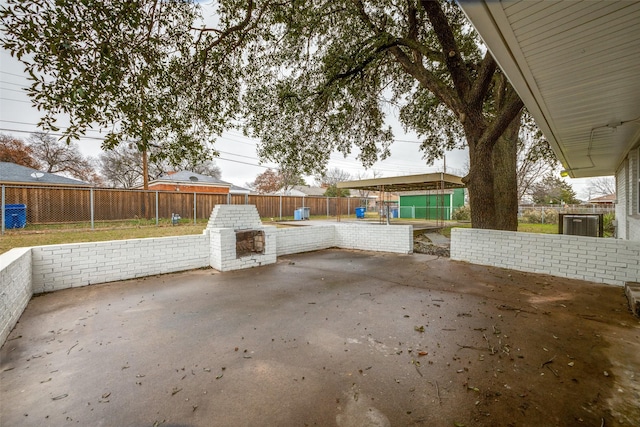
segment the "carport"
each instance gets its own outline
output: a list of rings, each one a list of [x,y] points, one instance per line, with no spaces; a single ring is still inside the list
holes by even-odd
[[[388,201],[385,196],[390,193],[414,191],[431,191],[442,192],[447,189],[460,188],[464,188],[465,184],[462,181],[462,177],[441,172],[442,173],[434,173],[369,179],[339,182],[336,187],[345,189],[374,191],[379,193],[379,198],[385,207],[386,215],[380,214],[380,222],[385,218],[388,225],[389,224],[388,205]],[[443,226],[443,220],[439,218],[437,226]],[[442,197],[436,199],[441,201],[439,207],[443,208]]]

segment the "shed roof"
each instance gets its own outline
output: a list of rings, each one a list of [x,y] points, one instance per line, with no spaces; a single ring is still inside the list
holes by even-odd
[[[337,188],[358,189],[376,191],[382,191],[395,192],[442,189],[459,188],[465,187],[461,177],[445,173],[432,173],[428,174],[410,175],[402,176],[339,182]]]
[[[80,180],[69,178],[51,173],[39,171],[28,167],[8,162],[0,162],[0,182],[7,183],[22,184],[45,185],[87,186],[91,186],[91,184]]]

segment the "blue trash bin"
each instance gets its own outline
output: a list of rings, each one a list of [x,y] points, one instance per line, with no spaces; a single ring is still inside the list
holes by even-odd
[[[5,229],[24,228],[26,225],[26,204],[5,204]]]
[[[356,218],[361,219],[365,218],[366,208],[364,207],[357,207],[359,208],[355,208]]]
[[[303,210],[301,209],[296,209],[294,212],[294,220],[298,221],[303,219]]]
[[[390,218],[398,218],[399,216],[399,209],[396,207],[391,207],[390,210]]]

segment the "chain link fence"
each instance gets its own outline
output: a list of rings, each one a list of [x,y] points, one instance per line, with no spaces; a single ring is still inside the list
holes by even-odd
[[[172,225],[176,223],[206,223],[216,204],[255,204],[262,218],[274,220],[293,219],[295,210],[302,207],[308,208],[311,216],[355,216],[355,208],[359,206],[359,200],[344,198],[222,194],[113,189],[78,187],[24,186],[1,185],[2,234],[7,230],[13,231],[47,229],[89,229],[134,226],[153,226]]]
[[[561,206],[545,205],[525,205],[519,206],[518,217],[520,222],[535,224],[558,224],[559,214],[602,214],[612,220],[615,218],[615,206],[611,205],[604,205],[590,204],[588,205],[565,205]]]

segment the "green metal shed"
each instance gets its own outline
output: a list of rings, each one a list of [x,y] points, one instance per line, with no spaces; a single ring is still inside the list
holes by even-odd
[[[431,191],[400,195],[399,206],[399,214],[400,218],[413,218],[439,220],[451,220],[453,211],[464,205],[464,188],[455,188],[455,189]]]

